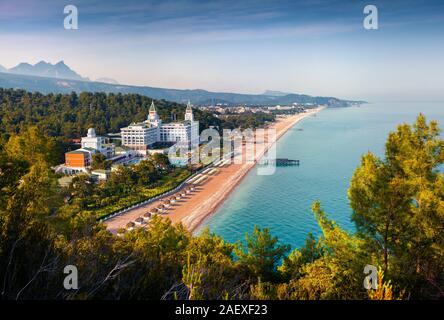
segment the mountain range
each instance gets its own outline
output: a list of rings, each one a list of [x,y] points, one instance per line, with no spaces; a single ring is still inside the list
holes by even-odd
[[[160,88],[145,86],[134,86],[118,84],[115,80],[108,78],[102,78],[92,81],[81,76],[66,65],[63,61],[53,64],[42,61],[34,65],[22,63],[10,69],[6,69],[0,65],[0,87],[7,88],[22,89],[33,92],[49,93],[92,92],[119,93],[131,93],[144,95],[157,99],[162,99],[182,103],[189,101],[196,105],[224,104],[229,105],[270,105],[299,103],[325,105],[333,107],[341,107],[356,103],[363,103],[363,101],[356,101],[344,100],[333,97],[316,97],[307,95],[268,90],[262,94],[245,94],[221,92],[212,92],[200,89],[187,90]]]
[[[278,97],[288,95],[292,93],[278,91],[268,90],[267,90],[262,94],[265,95],[274,96]]]
[[[44,61],[40,61],[34,65],[27,63],[21,63],[16,66],[9,69],[0,66],[0,72],[3,72],[13,74],[25,75],[45,77],[74,80],[89,81],[89,79],[81,76],[70,68],[62,61],[55,64],[52,64]]]

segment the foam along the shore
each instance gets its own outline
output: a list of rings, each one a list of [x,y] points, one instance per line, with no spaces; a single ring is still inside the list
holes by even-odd
[[[217,170],[208,170],[205,175],[203,172],[200,177],[192,181],[192,185],[196,188],[191,192],[165,210],[163,216],[171,219],[173,223],[181,223],[191,231],[195,231],[206,218],[210,215],[218,208],[241,181],[250,170],[254,167],[255,163],[267,150],[271,146],[267,145],[263,149],[257,156],[254,162],[248,162],[240,164],[230,164],[222,162],[217,166]],[[165,199],[161,199],[148,205],[134,209],[123,214],[115,217],[105,222],[108,229],[115,234],[119,228],[123,228],[128,223],[140,217],[146,212],[161,205]],[[322,110],[323,106],[300,114],[279,118],[273,126],[276,130],[276,141],[292,127],[301,120]]]

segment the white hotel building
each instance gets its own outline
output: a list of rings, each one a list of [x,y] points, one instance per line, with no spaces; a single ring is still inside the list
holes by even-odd
[[[187,145],[191,147],[199,144],[199,124],[194,118],[190,102],[187,104],[184,121],[167,123],[163,124],[157,113],[154,103],[152,102],[147,120],[140,123],[133,123],[126,127],[121,129],[122,145],[126,146],[136,151],[142,155],[146,155],[151,146],[157,142],[168,143],[178,143]]]
[[[81,145],[82,149],[93,149],[103,154],[106,158],[110,158],[114,156],[115,152],[115,148],[114,144],[110,143],[108,143],[107,138],[99,136],[97,136],[94,128],[89,128],[86,137],[82,137],[81,141]]]

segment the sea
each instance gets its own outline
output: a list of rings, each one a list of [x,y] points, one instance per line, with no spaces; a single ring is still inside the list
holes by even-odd
[[[353,173],[360,163],[362,155],[370,151],[383,158],[385,143],[389,132],[395,130],[400,123],[413,123],[420,112],[429,120],[437,120],[444,130],[444,102],[378,102],[343,108],[327,108],[313,116],[307,117],[289,130],[277,143],[277,158],[300,159],[300,166],[277,167],[273,175],[265,176],[257,174],[257,168],[252,169],[218,210],[205,221],[197,232],[206,227],[226,240],[233,243],[239,240],[244,241],[246,232],[252,232],[255,225],[261,228],[269,228],[272,235],[278,237],[280,243],[290,244],[294,248],[303,246],[308,233],[312,232],[316,236],[320,234],[320,229],[311,210],[313,202],[319,200],[328,217],[336,222],[344,229],[350,232],[356,231],[351,219],[352,211],[347,197],[347,193]]]

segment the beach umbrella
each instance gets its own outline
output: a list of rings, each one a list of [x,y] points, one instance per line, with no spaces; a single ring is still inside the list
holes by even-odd
[[[135,219],[135,223],[138,225],[141,225],[145,223],[144,219],[142,218],[144,217],[139,217]]]
[[[151,218],[152,214],[149,212],[147,212],[143,214],[143,218],[146,220],[149,220]]]

